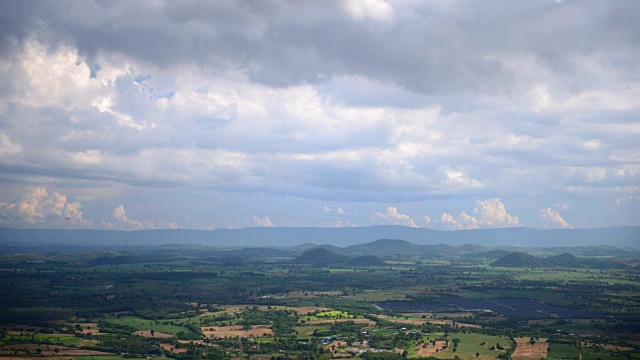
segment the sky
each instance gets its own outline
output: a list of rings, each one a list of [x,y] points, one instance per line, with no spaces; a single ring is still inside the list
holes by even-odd
[[[133,230],[167,228],[204,229],[258,227],[329,227],[399,225],[446,230],[516,227],[544,229],[640,226],[640,1],[625,1],[420,1],[416,0],[220,1],[56,1],[6,0],[0,1],[0,227]]]

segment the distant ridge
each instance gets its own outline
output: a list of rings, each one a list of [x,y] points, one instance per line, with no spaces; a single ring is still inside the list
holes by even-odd
[[[370,243],[354,245],[349,246],[342,250],[351,254],[364,256],[365,255],[392,254],[411,254],[416,255],[423,254],[426,250],[423,246],[414,244],[404,240],[390,239],[379,239]]]
[[[513,252],[491,263],[491,266],[516,267],[545,267],[550,266],[550,263],[544,259],[538,258],[529,254],[520,252]]]
[[[320,248],[316,248],[305,252],[301,255],[294,259],[293,262],[298,263],[306,263],[311,264],[317,266],[325,266],[332,263],[337,263],[346,262],[348,259],[348,257],[336,254],[328,250]]]
[[[533,268],[552,267],[592,268],[598,269],[613,268],[625,268],[626,265],[606,260],[589,258],[581,259],[571,254],[565,253],[545,258],[539,258],[529,254],[521,252],[513,252],[491,263],[491,266],[516,267],[529,267]]]
[[[615,228],[540,230],[524,228],[511,228],[447,231],[399,226],[373,226],[368,227],[333,228],[281,227],[268,228],[260,227],[237,229],[194,230],[176,229],[130,231],[98,230],[24,229],[0,228],[0,246],[10,245],[17,246],[47,245],[104,246],[180,244],[194,244],[229,247],[263,246],[278,246],[287,247],[311,243],[336,245],[341,247],[360,244],[381,239],[401,239],[415,244],[424,245],[444,244],[454,246],[469,244],[487,246],[553,247],[564,246],[569,247],[603,245],[640,249],[640,227],[619,227]]]
[[[314,266],[325,266],[331,264],[343,264],[353,266],[384,266],[385,264],[381,259],[374,255],[362,256],[351,258],[347,256],[337,254],[324,248],[314,248],[316,249],[308,250],[293,260],[294,263],[303,263],[310,264]]]

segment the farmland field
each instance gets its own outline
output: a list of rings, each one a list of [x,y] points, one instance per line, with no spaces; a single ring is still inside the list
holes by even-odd
[[[516,338],[517,347],[515,351],[512,356],[513,360],[538,360],[547,357],[548,350],[548,346],[547,339],[543,338],[542,339],[526,338]]]
[[[637,295],[640,291],[640,274],[634,266],[626,269],[518,268],[497,267],[458,257],[439,261],[407,257],[400,261],[381,256],[388,266],[313,265],[296,262],[294,257],[229,257],[217,250],[190,249],[186,247],[155,255],[145,250],[124,249],[131,252],[142,251],[139,262],[122,264],[115,258],[98,258],[95,262],[25,261],[10,257],[0,262],[1,294],[0,352],[3,357],[107,360],[136,357],[163,357],[181,360],[206,358],[215,359],[250,358],[256,360],[286,357],[290,359],[323,359],[379,356],[413,358],[535,360],[541,359],[584,360],[640,359],[640,314]],[[72,251],[65,258],[73,259]]]

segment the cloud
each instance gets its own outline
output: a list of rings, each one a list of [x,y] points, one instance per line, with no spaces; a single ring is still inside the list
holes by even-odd
[[[114,208],[112,216],[118,223],[122,225],[126,228],[135,229],[140,229],[153,228],[153,224],[143,221],[138,221],[127,217],[126,212],[124,205],[120,205]]]
[[[443,184],[448,187],[453,189],[457,189],[480,188],[483,186],[481,182],[475,179],[468,178],[464,173],[460,171],[448,170],[444,170],[444,175]]]
[[[446,225],[449,229],[454,230],[460,230],[479,229],[480,227],[477,219],[469,215],[464,211],[456,218],[452,215],[447,213],[443,213],[440,218],[440,221]]]
[[[342,221],[338,220],[333,222],[333,227],[357,227],[358,225],[349,221]]]
[[[330,208],[325,205],[323,208],[323,212],[326,214],[339,215],[344,215],[346,214],[344,210],[340,207],[334,209]]]
[[[510,227],[519,225],[519,217],[508,214],[504,204],[499,198],[495,198],[476,202],[475,201],[476,206],[473,211],[476,214],[478,214],[478,219],[481,224],[486,227]]]
[[[443,213],[440,218],[440,221],[452,230],[490,228],[512,227],[520,225],[518,216],[511,215],[506,210],[504,203],[498,198],[494,198],[481,201],[476,201],[473,210],[474,217],[463,211],[456,217],[447,213]]]
[[[46,184],[52,188],[86,188],[81,201],[117,226],[140,226],[111,217],[112,206],[124,202],[119,192],[139,193],[139,201],[156,203],[156,213],[137,215],[155,226],[171,226],[172,208],[154,195],[159,188],[174,191],[188,198],[227,196],[234,210],[224,224],[251,226],[251,215],[269,211],[230,200],[258,194],[273,196],[274,201],[298,203],[291,225],[324,225],[348,217],[336,208],[319,217],[316,211],[329,201],[368,215],[380,210],[380,203],[420,208],[439,215],[454,202],[499,197],[508,203],[521,200],[522,220],[497,207],[446,213],[432,222],[456,228],[507,226],[537,222],[539,208],[573,199],[590,206],[571,209],[574,226],[612,225],[611,221],[594,215],[586,209],[637,204],[637,194],[620,190],[639,184],[638,119],[640,90],[638,26],[640,3],[540,2],[477,3],[356,0],[321,2],[129,2],[41,2],[32,7],[19,0],[3,1],[0,66],[0,195],[12,199],[16,188]],[[15,214],[4,218],[7,223],[22,226],[29,223]],[[186,212],[204,213],[205,205],[183,207]],[[620,223],[638,224],[631,210]],[[349,212],[349,220],[363,224],[375,218],[358,219]],[[97,198],[90,192],[105,191]]]
[[[360,21],[368,19],[387,21],[392,19],[395,13],[393,8],[390,4],[383,0],[343,0],[343,6],[347,13],[356,20]]]
[[[254,215],[252,218],[255,225],[259,226],[260,227],[275,227],[274,223],[268,218],[270,217],[259,217]]]
[[[183,227],[175,222],[170,221],[168,222],[157,222],[155,223],[149,220],[137,220],[127,216],[127,211],[124,205],[120,204],[112,210],[111,217],[112,221],[108,221],[102,220],[101,223],[102,227],[110,229],[125,230],[136,230],[159,229],[179,229]]]
[[[540,211],[539,217],[542,222],[542,228],[552,228],[571,229],[575,227],[570,224],[557,212],[551,208],[545,208]]]
[[[330,224],[329,226],[338,227],[355,227],[356,224],[346,218],[349,217],[353,218],[356,214],[349,214],[348,216],[343,207],[331,208],[325,205],[324,204],[323,209],[324,217],[328,220]],[[322,226],[327,226],[326,224]]]
[[[14,105],[6,108],[5,117],[12,127],[0,140],[11,159],[0,160],[9,166],[6,171],[55,176],[64,173],[78,179],[109,180],[130,185],[175,186],[190,184],[244,192],[290,193],[295,196],[329,200],[338,194],[347,200],[369,198],[375,201],[402,201],[440,196],[518,192],[524,187],[548,189],[555,183],[545,171],[571,183],[596,182],[607,184],[615,181],[631,184],[635,179],[635,168],[611,161],[613,152],[622,154],[634,146],[630,140],[618,142],[616,150],[611,140],[630,130],[624,127],[616,131],[609,123],[598,136],[580,123],[557,124],[548,129],[548,134],[526,133],[530,127],[525,114],[507,113],[481,103],[470,111],[450,112],[444,98],[426,97],[389,82],[361,76],[341,76],[328,79],[326,85],[337,80],[344,93],[337,93],[337,87],[305,84],[274,88],[256,82],[242,74],[220,72],[213,75],[205,68],[177,64],[162,70],[156,66],[107,52],[96,55],[102,65],[100,71],[93,77],[89,59],[70,44],[46,45],[37,36],[25,39],[14,55],[21,67],[4,71],[20,85],[3,101]],[[598,169],[579,165],[584,162],[584,144],[601,144],[596,147],[588,145],[590,158],[597,155],[603,164]],[[380,104],[380,98],[402,98],[414,97],[411,104]],[[588,138],[568,147],[566,139],[574,139],[576,127],[588,133]],[[355,100],[363,86],[371,92],[367,98]],[[537,159],[545,159],[544,164],[557,164],[558,168],[542,168]],[[42,93],[44,77],[53,93]],[[23,146],[35,141],[42,146]]]
[[[4,156],[8,156],[17,154],[22,151],[22,147],[18,144],[14,143],[4,132],[0,132],[0,155]]]
[[[377,212],[374,215],[375,218],[382,219],[386,224],[399,225],[411,227],[418,227],[414,221],[411,217],[405,214],[399,213],[397,208],[393,207],[387,208],[385,213]]]
[[[640,203],[640,186],[627,186],[619,190],[622,196],[616,197],[615,202],[616,206],[622,206],[635,203]]]
[[[3,224],[15,226],[52,225],[62,227],[67,227],[70,225],[82,227],[89,227],[93,225],[93,221],[83,218],[82,205],[78,202],[69,202],[66,196],[58,192],[49,193],[44,186],[27,187],[20,196],[11,202],[4,202],[0,201],[0,220]]]
[[[611,74],[610,60],[634,56],[628,52],[637,45],[635,17],[638,7],[633,1],[622,4],[556,3],[529,1],[524,4],[453,4],[437,2],[393,2],[393,6],[384,0],[346,0],[320,3],[290,3],[266,2],[258,5],[233,2],[202,3],[191,1],[150,4],[115,1],[103,6],[92,3],[44,3],[39,6],[25,6],[19,1],[7,1],[4,10],[12,20],[4,29],[6,36],[21,40],[31,32],[35,22],[42,29],[50,29],[49,42],[70,42],[88,58],[96,58],[105,53],[118,53],[143,63],[156,63],[166,66],[182,63],[191,63],[223,70],[238,67],[248,72],[257,80],[283,83],[304,83],[339,74],[356,74],[371,78],[386,79],[416,91],[507,91],[517,89],[519,83],[557,79],[558,83],[567,82],[567,88],[581,89],[589,85],[589,78]],[[390,19],[401,25],[388,26]],[[146,15],[134,17],[126,16],[133,13]],[[164,46],[155,46],[160,38]],[[632,70],[635,64],[623,64]],[[110,26],[118,20],[119,27]]]

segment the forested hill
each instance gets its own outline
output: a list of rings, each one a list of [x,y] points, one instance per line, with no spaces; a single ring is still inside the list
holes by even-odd
[[[537,230],[525,228],[485,229],[475,230],[443,231],[421,228],[414,228],[398,226],[376,226],[370,227],[336,228],[270,228],[258,227],[239,229],[218,229],[207,231],[179,229],[148,230],[136,231],[90,230],[16,229],[0,228],[0,245],[85,245],[89,246],[102,245],[148,245],[171,244],[196,244],[240,247],[245,246],[294,246],[308,243],[337,245],[342,247],[370,242],[380,239],[401,239],[416,244],[424,245],[445,244],[455,246],[466,244],[489,246],[519,246],[526,247],[565,246],[569,247],[580,246],[605,245],[621,247],[640,248],[640,227],[627,227],[592,229]]]
[[[545,267],[564,267],[577,268],[600,269],[607,269],[616,268],[625,269],[627,265],[608,259],[588,258],[579,258],[569,253],[565,253],[545,258],[541,258],[522,252],[513,252],[495,261],[490,265],[494,266],[515,267],[544,268]]]

